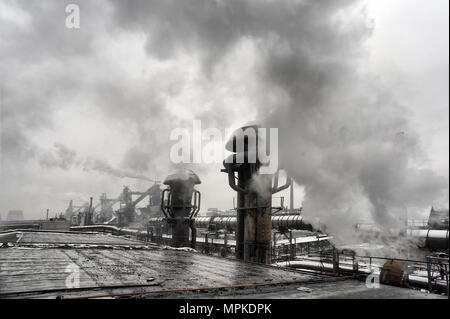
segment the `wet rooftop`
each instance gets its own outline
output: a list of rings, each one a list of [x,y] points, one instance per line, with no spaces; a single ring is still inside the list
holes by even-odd
[[[352,279],[339,278],[261,265],[251,264],[235,260],[204,255],[188,249],[176,249],[158,246],[121,237],[97,233],[39,232],[18,231],[14,232],[0,233],[0,240],[3,244],[0,250],[0,297],[53,298],[58,296],[66,298],[84,296],[100,296],[107,297],[111,294],[126,294],[123,296],[163,298],[191,297],[189,298],[216,297],[239,298],[239,296],[265,298],[320,298],[345,297],[354,298],[361,295],[362,290],[367,298],[379,298],[383,293],[390,298],[426,298],[439,296],[401,288],[386,286],[381,290],[375,291],[367,289],[363,282]],[[69,275],[68,268],[73,269],[74,265],[80,269],[80,287],[76,289],[68,289],[65,282]]]
[[[58,245],[101,245],[130,246],[128,245],[137,246],[141,246],[146,244],[144,242],[122,237],[109,235],[104,233],[88,232],[83,233],[75,232],[70,232],[38,231],[28,230],[26,231],[11,231],[0,233],[0,243],[10,243],[16,246],[40,246],[49,245],[53,246]]]

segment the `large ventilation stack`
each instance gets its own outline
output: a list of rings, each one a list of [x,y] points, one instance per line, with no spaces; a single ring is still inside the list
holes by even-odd
[[[271,235],[272,225],[271,217],[272,201],[272,194],[276,193],[289,187],[291,179],[287,179],[285,185],[278,187],[279,171],[274,174],[263,174],[260,172],[262,165],[258,156],[258,146],[263,145],[266,141],[265,136],[259,136],[258,126],[247,126],[235,131],[226,145],[226,149],[234,153],[227,158],[224,162],[225,169],[222,171],[227,173],[230,187],[237,192],[237,218],[236,241],[236,258],[249,262],[255,262],[269,264],[270,262]],[[274,181],[272,186],[272,177]]]
[[[195,218],[200,208],[200,192],[194,189],[194,186],[201,183],[199,177],[193,172],[189,170],[182,170],[170,175],[164,180],[163,184],[169,186],[162,191],[161,209],[165,216],[165,218],[172,230],[172,247],[190,247],[195,248],[196,238]],[[189,241],[189,231],[191,228],[191,241]]]

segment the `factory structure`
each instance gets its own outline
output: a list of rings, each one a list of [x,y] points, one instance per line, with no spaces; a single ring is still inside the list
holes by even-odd
[[[280,169],[273,174],[261,174],[262,162],[249,159],[255,152],[246,136],[234,134],[225,147],[233,154],[225,160],[221,174],[227,174],[228,185],[236,194],[236,206],[225,212],[212,208],[203,216],[199,215],[202,203],[202,195],[196,188],[201,182],[201,176],[190,170],[182,170],[170,173],[163,181],[155,181],[144,190],[134,190],[125,186],[120,194],[111,197],[102,192],[98,200],[91,197],[88,202],[79,204],[70,201],[64,213],[41,220],[25,220],[18,210],[8,214],[6,219],[0,221],[0,298],[135,298],[171,298],[182,295],[187,298],[224,296],[230,298],[242,296],[254,298],[330,298],[360,298],[362,293],[365,298],[448,298],[448,253],[449,211],[432,209],[428,220],[421,223],[408,223],[402,231],[385,234],[371,224],[354,224],[355,232],[361,234],[361,246],[375,236],[385,236],[387,242],[402,238],[414,252],[414,258],[377,255],[374,251],[366,253],[352,247],[338,248],[333,243],[333,238],[321,229],[317,229],[303,217],[302,208],[294,207],[294,186],[290,176],[280,182]],[[286,208],[283,198],[279,207],[273,205],[272,196],[288,188],[290,192],[290,205]],[[381,288],[360,290],[372,279],[381,284]],[[68,284],[68,274],[75,268],[76,282],[72,285]],[[259,187],[253,186],[256,178]],[[237,145],[245,145],[241,151]]]

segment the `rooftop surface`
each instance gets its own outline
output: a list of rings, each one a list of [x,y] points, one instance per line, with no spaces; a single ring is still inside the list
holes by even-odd
[[[204,255],[188,249],[177,249],[159,246],[106,234],[57,232],[18,231],[0,234],[0,242],[3,243],[0,249],[0,297],[6,298],[107,297],[120,294],[124,297],[169,298],[209,298],[213,297],[236,298],[420,298],[438,298],[442,296],[402,288],[382,285],[380,289],[368,289],[363,282],[357,280],[289,270],[275,267],[245,263],[240,261]],[[69,289],[66,284],[70,271],[79,267],[80,286],[76,289]]]

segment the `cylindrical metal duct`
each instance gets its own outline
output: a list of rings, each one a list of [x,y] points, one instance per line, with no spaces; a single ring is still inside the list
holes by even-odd
[[[272,228],[280,229],[299,230],[312,230],[312,226],[309,224],[303,221],[303,217],[299,215],[282,215],[280,216],[272,216]],[[236,230],[237,224],[237,217],[233,216],[228,217],[196,217],[195,222],[195,226],[198,228],[208,228],[221,229]],[[164,218],[150,218],[148,221],[150,225],[158,225]]]
[[[407,235],[416,239],[420,240],[420,244],[425,247],[434,250],[449,250],[449,230],[424,229],[410,229],[407,231]]]
[[[387,231],[387,236],[406,236],[406,237],[417,241],[419,246],[433,250],[449,250],[449,230],[435,229],[406,229],[406,235],[403,231],[403,234],[398,231],[392,229]],[[374,225],[370,224],[357,224],[355,228],[358,232],[365,233],[381,233],[380,229]]]
[[[197,217],[195,221],[195,226],[198,228],[207,228],[222,229],[235,230],[237,225],[237,217]]]
[[[283,215],[281,216],[273,216],[272,219],[272,227],[275,228],[280,229],[278,228],[297,230],[308,230],[312,231],[313,230],[312,226],[308,223],[303,222],[303,217],[300,215]]]

